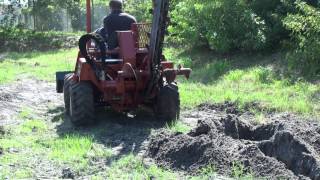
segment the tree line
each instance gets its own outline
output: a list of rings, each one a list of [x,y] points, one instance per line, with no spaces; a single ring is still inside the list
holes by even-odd
[[[218,53],[227,53],[242,52],[249,53],[282,50],[287,52],[288,68],[300,71],[300,73],[312,76],[320,75],[320,4],[318,0],[171,0],[169,34],[167,41],[172,44],[183,46],[192,47],[197,46],[207,48]],[[74,31],[85,31],[85,0],[28,0],[32,3],[26,12],[35,16],[37,20],[36,29],[41,31],[52,30],[59,30],[58,25],[61,20],[57,15],[57,11],[62,8],[66,9],[71,19],[71,24]],[[123,2],[126,11],[136,16],[139,21],[150,21],[151,0],[127,0]],[[94,6],[104,8],[106,16],[108,12],[107,0],[93,0]],[[97,17],[93,20],[97,22],[102,22],[101,17]]]

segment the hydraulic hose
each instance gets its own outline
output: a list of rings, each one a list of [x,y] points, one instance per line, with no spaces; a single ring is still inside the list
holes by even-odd
[[[106,49],[107,49],[104,38],[100,35],[96,33],[91,33],[89,34],[83,35],[79,40],[79,47],[81,55],[85,58],[87,62],[91,67],[94,71],[98,79],[100,73],[95,63],[93,58],[89,56],[88,52],[87,51],[87,44],[90,43],[91,40],[94,40],[97,44],[100,51],[100,57],[102,62],[103,70],[105,66],[105,61],[107,58]]]

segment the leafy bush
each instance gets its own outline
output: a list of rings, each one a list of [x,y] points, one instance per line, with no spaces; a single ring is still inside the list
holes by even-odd
[[[152,9],[152,1],[150,0],[127,0],[124,5],[125,11],[135,16],[138,22],[149,22],[151,21],[151,17],[152,15],[149,10]]]
[[[263,35],[264,24],[262,20],[257,16],[247,7],[245,2],[240,0],[227,0],[229,1],[221,0],[185,0],[178,3],[175,9],[172,13],[172,20],[173,24],[169,29],[176,41],[194,45],[195,41],[199,45],[208,45],[210,48],[219,52],[227,52],[236,50],[251,51],[259,50],[263,47],[265,40],[264,33]]]
[[[299,70],[300,74],[311,77],[320,74],[320,10],[311,6],[304,2],[298,1],[296,4],[296,8],[300,11],[295,14],[290,14],[285,18],[283,22],[286,28],[288,28],[291,32],[291,36],[295,44],[296,49],[288,55],[289,63],[289,68],[292,70]]]
[[[34,50],[49,50],[74,47],[77,42],[78,37],[74,34],[69,34],[58,32],[51,31],[47,32],[39,32],[31,30],[14,28],[0,28],[0,51],[16,51],[18,52]]]
[[[248,1],[248,6],[263,20],[266,26],[265,27],[264,31],[266,38],[266,48],[271,49],[273,49],[278,48],[282,40],[290,38],[287,36],[289,35],[288,30],[286,30],[281,21],[285,17],[288,12],[293,12],[294,10],[293,4],[291,0],[285,0],[281,1],[277,0],[253,0],[249,2]]]

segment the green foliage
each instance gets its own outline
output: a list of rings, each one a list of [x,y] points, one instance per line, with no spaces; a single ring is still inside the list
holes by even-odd
[[[192,51],[181,55],[177,54],[170,54],[170,59],[179,62],[180,58],[192,57],[192,67],[193,71],[189,81],[182,79],[179,85],[181,104],[182,108],[191,108],[205,102],[215,102],[215,103],[227,101],[237,102],[240,107],[242,107],[253,102],[259,102],[262,111],[287,111],[307,115],[311,115],[320,116],[319,111],[320,106],[317,93],[319,93],[320,89],[319,85],[314,84],[302,81],[294,82],[287,78],[280,76],[277,71],[271,67],[253,64],[253,60],[265,61],[267,62],[275,56],[251,56],[251,59],[244,55],[229,57],[227,61],[225,59],[210,53],[198,52]],[[244,68],[239,68],[238,64],[243,64],[251,61],[251,64],[246,64]],[[228,66],[217,66],[214,64],[228,64]],[[224,70],[216,74],[214,72],[220,69]],[[279,55],[280,60],[286,55]],[[219,68],[206,68],[208,67],[221,67]],[[164,52],[172,52],[170,49]],[[179,52],[177,49],[175,52]]]
[[[285,25],[291,32],[291,37],[294,39],[296,50],[288,54],[289,66],[290,70],[298,71],[298,73],[304,75],[308,77],[314,77],[320,74],[320,14],[320,10],[309,5],[304,2],[298,1],[296,4],[297,9],[299,9],[299,12],[295,14],[289,14],[283,21]]]
[[[138,22],[151,22],[151,18],[152,14],[151,15],[150,11],[152,8],[152,0],[126,0],[124,6],[125,11],[135,16]]]
[[[290,34],[289,29],[281,22],[286,18],[289,13],[295,13],[300,10],[295,5],[296,0],[280,0],[282,1],[276,0],[253,0],[248,3],[249,7],[265,22],[265,28],[264,32],[266,36],[266,47],[269,49],[273,49],[278,48],[281,43],[285,40],[288,40]],[[312,6],[317,7],[318,5],[317,0],[302,0]]]
[[[77,44],[75,42],[77,38],[75,34],[71,34],[59,32],[50,31],[46,32],[40,32],[31,30],[16,28],[0,28],[0,51],[13,51],[20,52],[24,51],[41,50],[50,50],[59,49],[65,47],[73,47]]]
[[[247,173],[244,167],[241,163],[235,162],[233,162],[232,165],[232,177],[236,179],[243,179],[250,180],[248,179],[252,180],[255,179],[253,175],[251,174],[253,173]]]
[[[283,39],[288,39],[288,32],[284,27],[281,21],[286,15],[289,12],[291,12],[295,9],[292,7],[292,3],[293,4],[291,0],[285,0],[281,1],[277,0],[255,0],[248,2],[248,4],[249,8],[261,18],[265,24],[265,29],[263,29],[263,31],[266,37],[266,48],[270,49],[274,49],[278,47]]]
[[[208,165],[200,169],[199,172],[200,174],[210,176],[214,174],[216,174],[217,171],[215,166],[211,164]]]
[[[265,40],[262,30],[264,29],[264,22],[249,9],[247,7],[244,1],[232,0],[224,1],[226,0],[214,0],[216,1],[208,0],[203,1],[197,0],[186,0],[178,3],[175,9],[172,13],[172,18],[173,24],[169,29],[174,36],[173,38],[177,41],[189,43],[194,45],[194,41],[199,45],[205,45],[211,47],[209,48],[221,52],[228,52],[236,50],[251,51],[259,50],[263,47]]]
[[[74,30],[84,30],[85,25],[85,21],[81,21],[80,19],[85,17],[85,6],[81,6],[81,0],[47,0],[45,1],[41,0],[37,0],[32,2],[31,8],[28,9],[26,13],[34,16],[34,25],[36,30],[44,31],[57,30],[63,30],[62,24],[60,20],[64,18],[62,14],[62,9],[67,10],[67,12],[71,18],[71,25]]]

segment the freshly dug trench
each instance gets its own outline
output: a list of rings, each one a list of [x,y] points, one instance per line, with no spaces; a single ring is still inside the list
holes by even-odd
[[[154,158],[159,165],[178,170],[184,170],[188,173],[196,174],[202,168],[208,165],[213,165],[219,174],[228,175],[232,175],[232,165],[235,163],[242,164],[247,172],[252,172],[254,176],[270,179],[276,179],[280,178],[291,179],[320,179],[320,138],[318,131],[320,126],[318,122],[305,120],[293,115],[283,114],[276,114],[268,115],[269,123],[261,125],[255,126],[250,123],[243,120],[242,113],[236,109],[230,110],[230,103],[221,105],[201,105],[198,110],[200,116],[197,127],[187,134],[175,133],[171,133],[164,130],[153,136],[150,141],[149,150],[149,155]]]
[[[316,160],[317,154],[313,153],[310,151],[312,148],[295,138],[290,132],[286,131],[281,131],[276,133],[274,137],[270,140],[262,142],[259,145],[260,150],[267,156],[274,157],[278,160],[286,164],[287,168],[293,171],[297,175],[303,175],[311,178],[312,179],[320,179],[320,168],[319,159]]]

